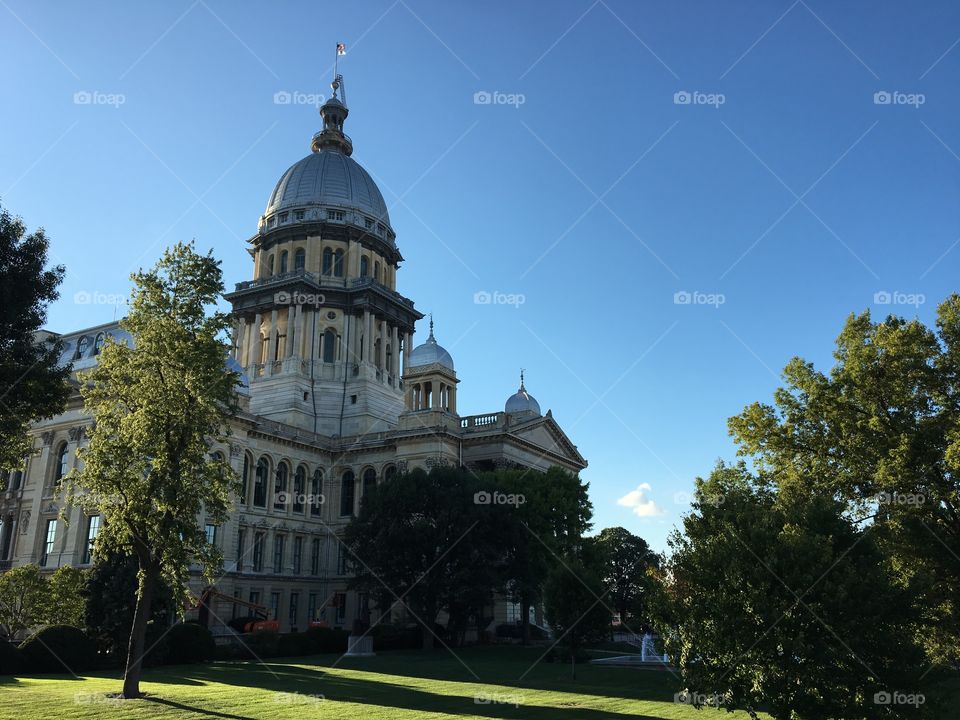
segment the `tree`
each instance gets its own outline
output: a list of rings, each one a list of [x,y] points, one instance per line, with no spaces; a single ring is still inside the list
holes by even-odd
[[[26,631],[44,623],[48,616],[49,590],[48,583],[36,565],[30,564],[19,566],[0,574],[0,629],[8,640],[16,639]]]
[[[608,591],[604,587],[599,574],[594,570],[599,558],[588,552],[588,558],[582,558],[579,554],[570,553],[553,565],[544,588],[544,601],[546,616],[557,637],[556,644],[568,649],[574,678],[577,659],[587,642],[602,640],[609,632],[611,616],[606,604]]]
[[[646,595],[649,584],[648,569],[659,567],[659,556],[651,550],[646,541],[621,527],[603,529],[595,540],[602,559],[602,580],[609,593],[609,603],[619,615],[621,623],[626,626],[631,616],[638,620],[638,629],[646,630],[649,625],[649,620],[646,610]]]
[[[30,424],[39,419],[55,415],[62,410],[70,391],[68,380],[71,370],[70,364],[60,365],[62,343],[52,334],[38,334],[46,320],[48,305],[60,296],[57,290],[66,272],[61,264],[48,269],[49,242],[42,228],[26,236],[24,223],[0,207],[0,381],[2,409],[0,413],[0,468],[15,468],[22,465],[25,457],[32,449],[32,441],[28,433]]]
[[[202,509],[208,523],[219,524],[226,521],[231,492],[240,489],[228,462],[210,454],[209,443],[226,438],[238,375],[226,369],[228,316],[220,312],[207,313],[224,290],[219,263],[210,255],[197,254],[192,243],[169,248],[154,269],[133,274],[134,288],[129,315],[120,325],[132,335],[133,346],[108,341],[99,355],[98,366],[81,377],[83,399],[95,422],[88,445],[78,452],[83,467],[68,476],[68,499],[104,517],[96,550],[134,555],[138,562],[138,584],[134,617],[129,640],[122,697],[138,698],[146,632],[154,590],[162,578],[180,600],[186,600],[190,563],[197,562],[211,581],[222,561],[220,550],[208,543],[198,517]]]
[[[910,607],[906,591],[895,585],[873,534],[843,516],[844,505],[833,498],[796,486],[778,493],[742,466],[719,465],[707,481],[698,481],[698,494],[691,512],[669,542],[673,552],[664,571],[665,584],[654,607],[658,625],[695,705],[711,703],[714,698],[728,709],[745,709],[756,719],[761,709],[777,720],[811,720],[830,717],[892,718],[890,706],[875,703],[877,694],[899,692],[904,697],[917,695],[924,666],[922,652],[912,640],[905,608]]]
[[[44,620],[44,623],[51,625],[67,625],[79,628],[84,627],[86,585],[89,579],[89,571],[69,566],[63,566],[56,569],[50,576],[48,580],[48,597]]]
[[[897,569],[899,582],[913,592],[914,636],[922,637],[932,657],[948,663],[960,657],[960,296],[952,295],[939,306],[935,331],[918,322],[892,316],[874,323],[868,312],[850,316],[836,342],[835,365],[826,375],[797,357],[784,368],[785,386],[776,391],[772,404],[754,403],[729,421],[730,430],[743,456],[749,457],[773,486],[781,488],[810,482],[818,493],[842,499],[849,516],[874,528],[871,533]]]

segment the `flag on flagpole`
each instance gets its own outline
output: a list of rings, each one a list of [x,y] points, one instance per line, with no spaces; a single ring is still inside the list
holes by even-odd
[[[339,56],[344,56],[346,53],[346,47],[344,43],[337,43],[336,49],[338,57]]]

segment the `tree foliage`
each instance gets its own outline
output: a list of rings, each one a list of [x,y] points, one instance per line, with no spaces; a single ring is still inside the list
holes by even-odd
[[[171,247],[152,270],[135,273],[130,313],[120,324],[133,338],[132,346],[109,341],[100,353],[97,367],[82,375],[82,395],[95,423],[88,446],[78,451],[82,467],[68,476],[68,498],[91,512],[101,512],[104,521],[96,542],[96,551],[135,555],[140,566],[137,605],[129,646],[124,697],[138,697],[143,648],[153,589],[162,578],[181,600],[186,595],[190,564],[198,563],[211,580],[221,565],[221,553],[208,543],[198,516],[203,512],[208,523],[223,524],[237,481],[227,461],[210,456],[209,443],[224,439],[233,405],[237,374],[226,369],[228,315],[209,311],[224,290],[219,262],[210,255],[197,254],[192,243]]]
[[[646,631],[650,623],[646,606],[651,581],[648,571],[659,567],[660,558],[649,546],[645,540],[620,527],[603,529],[594,540],[601,560],[600,571],[604,586],[609,592],[609,604],[619,614],[621,622],[624,626],[637,632]]]
[[[49,591],[48,583],[36,565],[30,564],[19,566],[0,574],[0,628],[7,639],[19,638],[24,632],[44,623],[48,615]]]
[[[569,553],[552,566],[544,587],[544,601],[546,617],[556,636],[556,644],[566,650],[568,659],[575,665],[587,642],[601,640],[610,632],[611,614],[608,609],[609,593],[596,569],[599,565],[600,557],[595,553],[582,551],[578,553]]]
[[[32,449],[32,442],[28,434],[29,424],[36,420],[54,415],[61,411],[69,394],[70,364],[60,365],[62,344],[55,335],[37,335],[46,320],[48,305],[59,297],[58,288],[66,272],[62,265],[48,267],[49,241],[42,228],[27,235],[23,222],[0,207],[0,387],[2,391],[3,411],[0,415],[0,468],[15,468],[22,465],[25,457]]]

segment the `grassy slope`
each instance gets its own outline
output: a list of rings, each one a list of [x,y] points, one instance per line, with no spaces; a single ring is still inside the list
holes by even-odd
[[[151,699],[136,701],[111,701],[102,694],[119,690],[117,675],[99,674],[78,679],[62,676],[11,679],[0,677],[0,718],[20,720],[94,718],[225,718],[230,719],[291,718],[422,720],[488,718],[522,718],[536,720],[622,720],[647,717],[680,720],[743,720],[747,715],[711,710],[700,711],[672,701],[678,683],[669,673],[579,665],[577,681],[571,680],[569,667],[540,663],[521,680],[539,654],[528,649],[477,648],[457,652],[458,659],[443,650],[433,653],[389,653],[370,659],[341,660],[331,655],[258,663],[220,663],[147,670],[143,687]],[[479,692],[502,702],[479,705],[473,700]]]

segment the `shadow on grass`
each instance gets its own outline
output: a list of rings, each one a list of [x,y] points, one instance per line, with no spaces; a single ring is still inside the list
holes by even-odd
[[[150,702],[172,708],[182,711],[186,711],[215,718],[221,718],[227,720],[256,720],[256,718],[209,710],[193,706],[154,696],[146,696],[142,698],[143,701]]]

